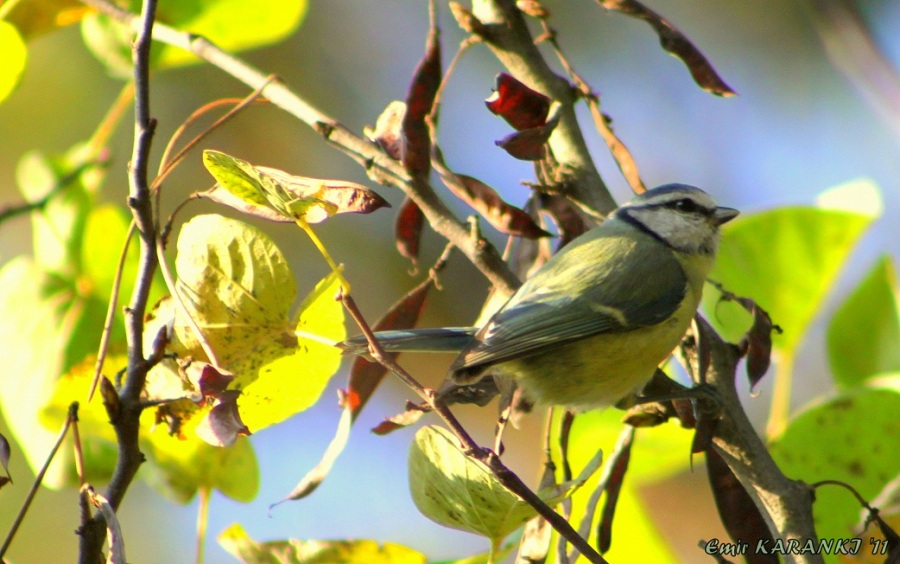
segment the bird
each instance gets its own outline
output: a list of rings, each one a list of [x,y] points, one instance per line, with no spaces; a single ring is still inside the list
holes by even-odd
[[[736,209],[718,206],[712,196],[698,188],[683,184],[668,184],[644,191],[612,212],[602,223],[571,241],[536,271],[483,326],[383,331],[374,334],[387,352],[458,352],[448,370],[448,379],[458,385],[471,385],[489,374],[499,381],[515,381],[528,402],[540,405],[559,405],[579,412],[611,406],[639,392],[682,339],[697,310],[708,274],[713,266],[720,237],[720,226],[739,215]],[[346,354],[364,354],[368,350],[364,337],[356,337],[339,344]]]

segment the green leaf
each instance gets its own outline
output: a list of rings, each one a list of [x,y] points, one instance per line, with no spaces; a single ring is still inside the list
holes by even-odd
[[[861,385],[870,377],[879,373],[900,371],[900,308],[896,273],[890,257],[885,255],[875,265],[835,313],[828,328],[827,337],[827,347],[831,370],[839,386],[849,387]]]
[[[139,476],[171,500],[181,503],[188,503],[200,488],[216,489],[236,501],[249,502],[256,496],[259,484],[259,472],[251,443],[246,440],[239,440],[230,448],[218,448],[207,444],[196,437],[195,428],[203,417],[201,413],[190,418],[180,417],[192,410],[209,412],[209,408],[198,409],[192,402],[181,400],[167,405],[158,412],[163,415],[161,424],[157,422],[158,409],[146,409],[141,417],[140,448],[147,458],[147,463],[142,465]],[[91,358],[76,367],[56,382],[50,401],[40,412],[40,421],[46,429],[58,429],[65,419],[68,408],[72,401],[79,401],[79,429],[84,448],[86,477],[93,483],[106,481],[110,477],[116,461],[117,446],[115,434],[98,394],[90,403],[85,401],[93,375],[95,359]],[[106,364],[110,373],[128,364],[125,355],[115,355],[107,359]],[[180,433],[170,434],[169,422],[176,419],[180,426]],[[69,464],[67,471],[71,480],[75,480],[74,470]]]
[[[504,487],[486,465],[465,455],[450,432],[440,427],[429,426],[419,429],[410,448],[408,464],[410,487],[413,501],[422,514],[441,525],[481,535],[496,544],[536,514],[535,509]],[[555,505],[575,492],[599,466],[599,457],[594,465],[588,465],[579,479],[539,491],[538,496],[550,505]]]
[[[722,283],[726,289],[738,295],[752,298],[771,315],[773,322],[784,330],[784,334],[773,336],[773,345],[789,353],[795,350],[831,288],[850,251],[878,214],[871,209],[864,212],[818,207],[786,207],[740,217],[723,227],[723,236],[715,267],[709,278]],[[738,305],[731,303],[717,304],[717,292],[708,291],[703,304],[719,330],[731,340],[736,341],[749,325],[749,317]],[[825,198],[828,205],[846,193],[870,195],[878,190],[868,181],[860,181],[837,188]]]
[[[158,20],[178,30],[203,36],[225,51],[234,52],[266,46],[279,42],[293,33],[303,20],[307,10],[307,2],[303,0],[266,0],[248,3],[242,0],[180,0],[176,2],[161,3],[157,12]],[[128,28],[100,14],[91,14],[83,19],[82,33],[87,46],[95,56],[116,74],[127,74],[131,57],[126,55],[133,35]],[[181,66],[199,61],[195,56],[175,47],[156,44],[152,53],[153,65],[159,68]],[[140,13],[140,0],[131,0],[129,8],[133,13]]]
[[[821,480],[838,480],[850,484],[866,499],[872,500],[888,482],[900,474],[900,428],[897,415],[900,411],[900,375],[881,380],[870,387],[859,387],[841,392],[831,398],[808,407],[792,419],[784,433],[770,445],[772,454],[784,473],[792,478],[811,483]],[[817,532],[820,538],[846,538],[851,535],[860,518],[861,507],[855,498],[843,488],[829,487],[817,488],[814,510]]]
[[[338,369],[341,359],[340,351],[332,344],[345,338],[342,305],[334,299],[340,284],[333,274],[322,281],[303,303],[296,323],[289,314],[295,295],[294,278],[281,252],[264,232],[244,223],[216,215],[200,215],[182,227],[177,246],[178,287],[191,316],[199,326],[222,367],[236,376],[228,389],[241,390],[237,403],[243,421],[253,432],[279,422],[309,407],[317,401],[332,374]],[[190,329],[183,320],[176,322],[176,335],[195,359],[205,357]]]
[[[274,207],[270,204],[266,196],[266,192],[259,174],[253,165],[247,162],[218,151],[210,150],[203,150],[203,164],[220,185],[230,193],[248,204],[276,211]]]
[[[17,85],[26,65],[27,57],[27,48],[16,27],[8,22],[0,20],[0,59],[4,60],[0,68],[0,102],[6,99],[13,91]]]
[[[392,543],[380,543],[370,540],[336,541],[316,541],[286,540],[282,541],[256,542],[249,536],[240,524],[235,523],[221,533],[218,538],[219,544],[229,553],[243,562],[250,564],[423,564],[427,561],[425,556],[414,550],[404,546]]]
[[[19,2],[11,12],[7,14],[6,20],[15,26],[26,40],[30,40],[39,35],[77,22],[86,14],[93,10],[77,0],[29,0],[25,2]]]

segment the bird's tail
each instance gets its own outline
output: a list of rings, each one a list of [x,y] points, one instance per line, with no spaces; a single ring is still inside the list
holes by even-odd
[[[375,336],[386,352],[442,353],[440,352],[458,353],[469,343],[477,331],[476,327],[452,327],[444,328],[378,331]],[[368,342],[363,334],[346,340],[337,344],[344,355],[368,355]]]

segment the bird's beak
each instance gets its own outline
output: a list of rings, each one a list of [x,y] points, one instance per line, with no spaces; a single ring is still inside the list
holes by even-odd
[[[739,211],[733,208],[723,207],[717,207],[713,215],[713,219],[716,225],[721,225],[729,221],[739,215]]]

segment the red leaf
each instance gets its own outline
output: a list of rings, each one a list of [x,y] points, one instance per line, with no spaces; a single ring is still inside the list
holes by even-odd
[[[551,101],[547,96],[531,89],[507,73],[499,73],[495,80],[495,88],[492,94],[485,102],[491,112],[501,117],[514,128],[519,131],[539,127],[545,125],[547,119]]]
[[[402,131],[404,143],[402,145],[402,162],[407,172],[414,177],[426,177],[430,170],[431,141],[428,127],[425,121],[426,116],[430,113],[441,81],[441,57],[438,28],[431,28],[428,35],[425,54],[416,68],[406,99],[406,111],[402,121]]]
[[[401,255],[409,259],[415,264],[418,262],[418,257],[421,234],[424,223],[424,216],[421,210],[415,202],[407,197],[404,201],[397,216],[395,224],[395,229],[396,245]]]
[[[352,403],[343,402],[349,406],[354,418],[358,415],[386,374],[386,368],[379,364],[370,362],[359,356],[354,360],[350,373],[347,391],[345,395]],[[394,304],[374,326],[374,331],[407,329],[415,326],[423,309],[428,292],[434,281],[430,277]]]
[[[195,390],[198,390],[202,398],[217,397],[225,391],[230,383],[234,380],[234,375],[220,370],[205,362],[197,361],[193,361],[184,371]]]
[[[552,117],[543,125],[518,131],[494,143],[517,159],[533,161],[543,158],[544,154],[544,146],[559,121],[558,105],[553,105],[557,110],[552,112]]]

